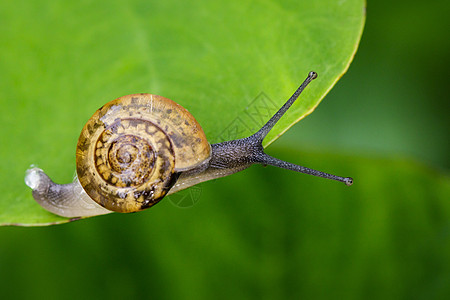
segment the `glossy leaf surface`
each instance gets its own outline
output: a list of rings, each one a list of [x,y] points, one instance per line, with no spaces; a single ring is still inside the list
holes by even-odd
[[[3,190],[0,206],[0,224],[42,225],[67,221],[43,210],[33,201],[30,189],[24,185],[25,170],[34,164],[43,169],[57,183],[67,183],[73,179],[75,167],[75,146],[82,127],[89,117],[106,102],[127,94],[146,92],[165,96],[183,105],[197,118],[211,143],[248,135],[268,119],[293,92],[312,69],[320,75],[265,141],[267,145],[296,122],[311,112],[347,69],[359,43],[365,17],[363,0],[344,1],[191,1],[185,4],[175,1],[122,1],[94,2],[88,1],[66,2],[19,0],[0,4],[1,29],[0,96],[2,107],[1,127],[8,129],[2,133],[0,173],[1,181],[9,183]]]

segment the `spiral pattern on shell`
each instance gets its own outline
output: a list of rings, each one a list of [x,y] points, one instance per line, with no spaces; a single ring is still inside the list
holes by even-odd
[[[209,157],[210,153],[209,144],[205,145],[206,138],[198,137],[199,133],[204,135],[203,130],[198,131],[194,128],[195,134],[187,135],[186,130],[193,130],[183,122],[179,122],[180,112],[188,114],[187,123],[192,121],[188,112],[176,103],[163,97],[147,94],[136,94],[122,97],[110,102],[98,110],[83,128],[78,142],[76,155],[77,173],[80,182],[87,194],[97,203],[110,210],[118,212],[135,212],[149,207],[160,201],[177,180],[180,169],[193,168]]]

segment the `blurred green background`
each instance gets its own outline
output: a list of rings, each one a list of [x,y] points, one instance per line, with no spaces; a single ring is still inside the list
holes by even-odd
[[[449,76],[448,1],[383,1],[369,2],[366,26],[359,50],[349,70],[314,113],[295,126],[267,149],[271,155],[319,169],[354,177],[355,183],[350,189],[337,183],[273,168],[256,166],[233,176],[200,185],[198,202],[190,208],[179,208],[170,201],[163,201],[151,210],[131,215],[115,214],[52,227],[34,228],[4,227],[0,229],[0,290],[5,299],[76,298],[84,297],[121,298],[125,297],[187,299],[234,298],[299,299],[447,299],[450,294],[450,187],[448,173],[449,162],[448,81]]]

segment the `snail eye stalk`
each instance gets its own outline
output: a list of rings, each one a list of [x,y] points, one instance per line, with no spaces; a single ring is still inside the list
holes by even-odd
[[[263,150],[262,143],[264,139],[270,131],[286,112],[298,98],[299,96],[312,80],[317,79],[317,72],[311,71],[305,80],[288,100],[271,118],[263,127],[254,134],[248,138],[253,143],[258,145],[258,149],[252,156],[252,162],[265,165],[269,165],[315,176],[338,181],[342,182],[349,186],[353,184],[353,179],[350,177],[343,177],[330,174],[305,167],[277,159],[266,154]]]
[[[287,111],[297,99],[299,96],[308,85],[311,81],[317,78],[317,72],[311,71],[308,76],[305,80],[294,93],[287,101],[271,118],[262,128],[251,137],[258,138],[262,142],[269,132]]]

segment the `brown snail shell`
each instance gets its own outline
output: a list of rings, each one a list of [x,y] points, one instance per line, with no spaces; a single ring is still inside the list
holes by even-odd
[[[82,130],[77,146],[76,155],[76,165],[78,178],[85,192],[96,202],[109,210],[120,212],[134,212],[150,207],[163,198],[176,181],[180,172],[192,169],[209,160],[211,153],[210,146],[202,129],[195,119],[186,109],[169,99],[160,96],[149,94],[135,94],[121,97],[108,103],[94,113]]]

